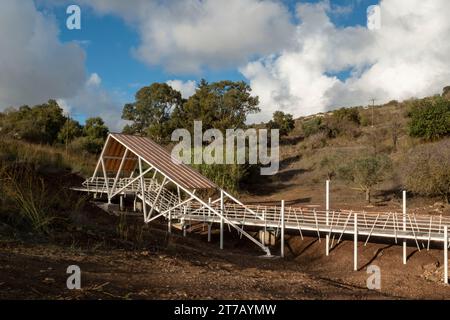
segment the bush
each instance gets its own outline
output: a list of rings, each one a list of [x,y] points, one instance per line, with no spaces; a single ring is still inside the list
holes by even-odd
[[[409,134],[413,137],[419,137],[431,141],[450,135],[450,101],[447,100],[441,97],[435,97],[426,99],[415,101],[408,115],[411,119],[409,125]]]
[[[320,149],[326,146],[328,137],[326,132],[322,131],[321,131],[312,135],[308,138],[311,149]]]
[[[358,108],[342,108],[333,112],[332,118],[333,117],[334,118],[338,121],[343,121],[352,123],[358,125],[360,125],[360,116]]]
[[[302,122],[302,128],[305,138],[315,134],[324,129],[323,121],[321,117],[316,117],[309,120]]]
[[[407,165],[405,166],[406,178],[406,187],[413,192],[426,196],[441,196],[448,204],[450,201],[450,141],[446,140],[440,142],[428,145],[421,145],[411,150],[408,155]]]
[[[383,154],[378,155],[364,155],[357,158],[344,165],[339,168],[339,176],[343,179],[352,182],[357,190],[364,192],[366,196],[366,201],[371,202],[371,194],[372,188],[381,182],[391,174],[392,167],[392,163],[389,157]]]
[[[0,189],[1,195],[0,200],[1,204],[0,211],[3,217],[8,217],[8,220],[13,222],[16,227],[23,229],[30,229],[40,234],[50,234],[51,230],[61,224],[66,218],[68,213],[78,211],[85,205],[85,198],[72,195],[62,181],[46,181],[45,176],[37,171],[32,164],[21,164],[15,163],[8,165],[4,163],[0,165]]]

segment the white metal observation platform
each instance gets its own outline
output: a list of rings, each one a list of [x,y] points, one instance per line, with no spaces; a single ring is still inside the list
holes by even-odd
[[[364,241],[364,245],[376,238],[385,238],[397,244],[403,242],[403,263],[406,264],[406,240],[413,241],[419,250],[429,250],[432,242],[441,243],[444,253],[444,282],[448,284],[448,250],[449,246],[448,229],[450,218],[442,215],[419,215],[406,213],[406,192],[403,193],[403,212],[372,212],[329,209],[329,180],[326,185],[326,210],[297,207],[285,207],[283,200],[279,206],[253,205],[245,205],[237,199],[190,167],[172,158],[169,152],[148,138],[115,133],[108,136],[92,177],[86,180],[81,187],[73,190],[106,195],[109,204],[113,198],[120,197],[121,204],[124,196],[130,196],[142,203],[143,218],[146,224],[161,217],[167,220],[169,233],[174,221],[181,222],[185,235],[187,225],[194,223],[201,223],[208,226],[208,242],[211,238],[211,229],[213,225],[220,225],[220,248],[223,249],[224,225],[237,230],[241,236],[244,236],[270,256],[270,249],[264,240],[251,235],[249,229],[270,230],[279,236],[281,245],[280,255],[284,258],[284,233],[296,233],[303,238],[304,233],[315,233],[318,238],[325,237],[325,252],[327,256],[331,248],[342,240],[343,235],[354,237],[354,270],[358,270],[358,241]],[[207,190],[215,194],[216,198],[203,199],[198,190]]]

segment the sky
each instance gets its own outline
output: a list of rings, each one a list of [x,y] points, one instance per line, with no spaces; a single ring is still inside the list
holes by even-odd
[[[73,117],[81,121],[92,116],[102,116],[112,131],[119,131],[125,123],[120,117],[124,103],[133,102],[136,90],[155,82],[166,82],[179,91],[187,98],[195,92],[196,84],[203,78],[210,82],[222,80],[243,80],[250,84],[253,94],[259,96],[261,112],[249,117],[248,122],[268,121],[276,110],[287,112],[297,117],[331,110],[344,106],[367,105],[373,97],[380,103],[441,93],[443,87],[450,84],[450,21],[447,16],[450,11],[450,2],[446,0],[363,0],[310,1],[278,0],[129,0],[0,0],[0,111],[11,106],[39,104],[53,98]],[[80,6],[81,30],[68,29],[66,22],[70,15],[65,11],[71,3]]]

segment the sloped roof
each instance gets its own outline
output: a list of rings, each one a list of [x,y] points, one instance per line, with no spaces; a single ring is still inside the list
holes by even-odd
[[[103,154],[106,168],[107,171],[117,171],[119,167],[126,148],[132,152],[128,154],[123,166],[122,171],[130,173],[135,169],[138,163],[138,156],[150,165],[155,167],[174,182],[187,189],[203,189],[218,188],[215,184],[195,170],[187,165],[174,160],[169,152],[149,138],[124,134],[112,133],[110,135]]]

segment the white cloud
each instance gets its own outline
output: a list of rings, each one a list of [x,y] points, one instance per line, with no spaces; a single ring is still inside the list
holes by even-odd
[[[119,94],[107,91],[101,86],[102,80],[96,72],[86,77],[85,58],[85,52],[76,42],[68,43],[61,43],[58,38],[59,32],[55,18],[37,10],[32,0],[17,1],[13,0],[2,0],[0,12],[0,111],[11,106],[17,107],[25,104],[33,105],[45,102],[49,99],[56,99],[65,112],[89,116],[101,116],[113,130],[120,130],[123,125],[121,118],[121,100]]]
[[[197,73],[204,67],[220,68],[225,67],[233,67],[247,62],[250,57],[276,52],[289,43],[289,35],[294,31],[294,27],[290,22],[290,15],[286,7],[276,0],[215,0],[149,1],[97,0],[93,1],[81,0],[81,2],[92,7],[102,14],[114,14],[120,16],[136,27],[140,35],[141,42],[133,51],[135,56],[148,65],[161,65],[170,72]]]
[[[99,87],[101,85],[101,81],[102,81],[100,77],[97,73],[92,73],[88,79],[87,81],[87,85],[91,87]]]
[[[127,122],[121,119],[121,108],[123,104],[121,94],[117,92],[110,92],[104,89],[101,85],[101,77],[96,73],[92,73],[81,88],[76,92],[74,96],[66,99],[59,99],[58,102],[63,109],[70,112],[72,116],[81,115],[92,117],[101,116],[111,131],[120,131]]]
[[[331,21],[329,17],[330,6],[328,2],[298,5],[298,16],[300,20],[294,40],[294,46],[285,50],[278,56],[269,56],[249,63],[240,70],[250,81],[255,94],[259,95],[263,112],[251,119],[257,121],[269,119],[273,111],[280,109],[290,112],[297,116],[315,113],[342,106],[367,104],[369,99],[374,97],[383,102],[393,99],[404,99],[414,96],[420,97],[440,92],[443,86],[450,84],[450,42],[445,40],[450,33],[450,21],[447,16],[450,11],[450,2],[445,0],[422,1],[418,0],[385,0],[380,2],[381,16],[381,29],[372,31],[362,27],[337,28]],[[351,76],[345,81],[339,80],[334,74],[351,69]]]
[[[2,0],[0,12],[0,110],[10,106],[17,106],[25,104],[35,104],[44,102],[51,98],[61,98],[70,96],[85,82],[84,52],[78,45],[71,43],[61,43],[58,39],[58,30],[56,22],[51,16],[47,16],[37,10],[32,1]]]
[[[168,86],[169,85],[174,89],[180,92],[181,92],[183,98],[187,99],[188,98],[194,94],[196,89],[197,83],[193,80],[184,81],[178,80],[171,80],[167,81]]]

